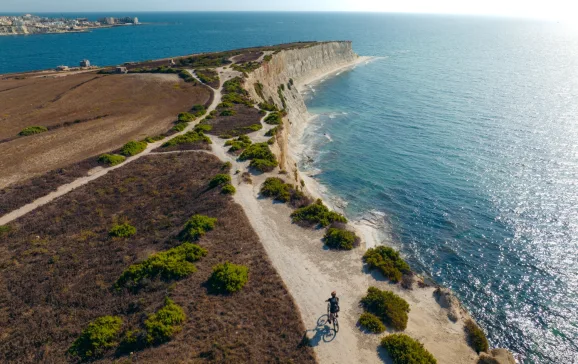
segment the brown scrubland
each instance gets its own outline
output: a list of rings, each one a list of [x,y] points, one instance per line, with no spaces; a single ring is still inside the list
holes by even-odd
[[[112,315],[121,317],[123,321],[122,331],[139,329],[147,315],[159,309],[167,296],[182,307],[187,317],[182,330],[169,343],[144,349],[133,354],[133,358],[145,363],[172,362],[248,362],[315,363],[312,348],[298,346],[304,331],[298,311],[279,276],[272,267],[265,252],[241,207],[217,188],[208,189],[209,180],[219,173],[227,173],[229,168],[215,157],[203,152],[192,152],[146,156],[64,196],[30,213],[10,224],[10,233],[3,232],[0,262],[0,362],[67,362],[73,360],[65,353],[88,323],[101,316]],[[112,286],[124,270],[154,253],[178,246],[178,235],[187,220],[195,213],[217,218],[215,228],[199,240],[198,244],[209,251],[207,256],[195,263],[198,270],[184,279],[175,281],[152,280],[138,291],[115,290]],[[249,267],[249,281],[242,290],[231,295],[211,295],[205,286],[213,266],[227,261]],[[136,228],[136,234],[127,238],[113,238],[108,234],[112,225],[126,221]],[[109,349],[100,361],[110,363],[129,354]]]
[[[0,80],[0,102],[3,106],[0,115],[0,154],[4,156],[0,161],[0,188],[83,160],[90,157],[118,148],[131,139],[140,139],[167,131],[179,112],[186,111],[196,104],[206,104],[212,100],[212,92],[204,85],[183,82],[177,75],[154,74],[99,75],[95,73],[82,73],[56,77],[35,77],[33,73],[23,77],[10,77]],[[30,126],[43,126],[48,128],[48,132],[27,136],[18,136],[19,131]]]

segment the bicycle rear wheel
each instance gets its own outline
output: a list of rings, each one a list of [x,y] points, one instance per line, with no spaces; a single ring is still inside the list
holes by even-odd
[[[335,316],[333,320],[334,331],[337,333],[339,330],[339,325],[338,320]]]

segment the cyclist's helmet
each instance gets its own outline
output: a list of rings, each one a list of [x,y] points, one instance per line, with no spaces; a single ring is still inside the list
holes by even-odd
[[[334,292],[331,292],[331,296],[334,297],[336,296],[336,291],[332,291]]]

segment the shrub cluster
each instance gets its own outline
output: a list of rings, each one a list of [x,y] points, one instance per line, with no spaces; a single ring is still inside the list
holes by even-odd
[[[218,174],[213,177],[209,183],[209,187],[212,188],[223,185],[231,183],[231,179],[230,175],[226,174]]]
[[[389,291],[383,291],[373,287],[369,287],[367,295],[362,298],[361,302],[365,309],[379,317],[385,324],[390,326],[397,330],[406,330],[408,317],[407,314],[410,310],[409,305],[404,299]]]
[[[389,247],[380,246],[376,248],[371,248],[364,254],[363,259],[369,266],[372,269],[379,269],[382,273],[382,274],[395,283],[399,282],[402,278],[402,274],[407,274],[411,272],[409,265],[403,260],[398,252]]]
[[[239,157],[240,160],[251,160],[250,166],[262,172],[269,172],[273,170],[278,164],[277,160],[275,156],[270,149],[267,143],[256,143],[247,147]]]
[[[241,265],[237,265],[227,262],[213,267],[213,272],[209,280],[209,285],[214,292],[223,293],[233,293],[241,290],[248,280],[248,267]]]
[[[206,232],[214,229],[217,219],[202,215],[197,214],[191,217],[187,222],[183,230],[180,234],[181,240],[190,241],[195,241],[202,237]]]
[[[260,192],[263,196],[270,197],[277,201],[284,202],[289,202],[294,207],[303,207],[309,205],[311,201],[304,193],[296,189],[293,185],[285,183],[282,179],[275,177],[271,177],[266,179],[261,188]]]
[[[165,135],[161,134],[159,135],[150,137],[146,137],[143,141],[147,142],[148,143],[153,143],[161,140],[165,138]]]
[[[384,332],[386,328],[384,324],[382,323],[381,319],[374,315],[368,312],[364,312],[360,317],[359,324],[364,328],[370,332],[375,333],[380,333]]]
[[[178,121],[187,123],[193,121],[195,118],[196,117],[192,114],[188,112],[182,112],[178,114]]]
[[[347,219],[342,215],[333,211],[330,211],[323,203],[320,198],[314,203],[296,210],[291,215],[293,222],[314,225],[319,225],[323,227],[327,226],[334,222],[339,222],[346,223]]]
[[[266,62],[270,62],[272,60],[273,56],[271,55],[265,55],[263,61]]]
[[[230,146],[229,151],[230,152],[234,152],[238,151],[243,150],[250,146],[252,143],[251,139],[247,136],[245,135],[241,135],[236,139],[232,140],[228,140],[225,144],[225,146]]]
[[[46,127],[42,126],[31,126],[25,128],[21,131],[19,133],[20,136],[27,136],[35,134],[37,134],[48,131],[48,130]]]
[[[169,147],[177,145],[192,144],[198,142],[203,142],[211,144],[210,138],[205,135],[202,131],[198,131],[195,129],[194,131],[190,131],[182,135],[177,136],[164,143],[161,147]]]
[[[276,136],[277,134],[283,130],[283,125],[278,125],[268,130],[265,134],[265,136],[272,137]]]
[[[257,62],[243,62],[245,63],[234,64],[231,66],[233,69],[246,75],[247,74],[261,67],[261,63]]]
[[[130,141],[124,145],[121,149],[121,154],[128,157],[136,155],[140,153],[146,149],[147,145],[147,143],[143,141]]]
[[[473,349],[479,354],[481,352],[487,352],[489,348],[489,344],[485,335],[481,328],[471,319],[469,319],[465,322],[465,326],[464,328],[468,338],[468,342]]]
[[[74,342],[68,351],[71,355],[79,357],[83,360],[88,360],[100,357],[104,354],[106,350],[117,345],[117,341],[123,323],[121,317],[111,316],[105,316],[99,318],[88,324],[79,337]]]
[[[122,238],[127,238],[132,236],[137,233],[136,232],[136,228],[133,226],[127,223],[122,223],[124,224],[116,224],[110,229],[109,234],[110,236]]]
[[[196,271],[196,268],[193,263],[199,260],[207,254],[207,250],[195,244],[189,243],[184,243],[176,247],[163,252],[153,254],[141,263],[133,264],[122,273],[115,284],[117,288],[123,287],[136,288],[142,285],[144,280],[151,280],[158,277],[165,280],[180,279]]]
[[[195,117],[199,117],[203,116],[206,112],[206,109],[204,105],[200,104],[196,104],[190,110]]]
[[[265,100],[265,97],[263,91],[263,84],[262,84],[259,82],[258,82],[254,84],[254,88],[257,94],[261,99]]]
[[[180,78],[189,83],[195,83],[196,81],[194,77],[187,71],[185,70],[181,70],[178,74]]]
[[[282,122],[282,115],[281,113],[276,111],[271,113],[264,119],[265,123],[272,125],[280,125]]]
[[[277,106],[274,103],[262,102],[258,105],[261,110],[263,110],[273,112],[278,111],[278,110]]]
[[[103,154],[98,158],[98,162],[101,163],[111,166],[117,165],[125,161],[127,159],[124,156],[115,154]]]
[[[155,313],[149,315],[145,321],[145,326],[147,334],[146,339],[149,344],[160,344],[169,341],[174,335],[182,330],[181,324],[186,320],[186,315],[181,307],[168,298],[166,298],[164,306]]]
[[[283,84],[278,87],[278,95],[282,103],[283,109],[286,109],[287,105],[286,104],[286,100],[283,93],[284,89],[284,85]]]
[[[195,73],[200,80],[204,83],[209,85],[214,84],[218,85],[219,83],[219,77],[217,72],[211,69],[198,69],[194,71],[196,72]]]
[[[188,123],[186,122],[178,122],[173,126],[172,130],[177,131],[175,132],[180,132],[184,130],[188,125]]]
[[[213,129],[213,126],[209,124],[205,124],[201,123],[197,125],[196,124],[194,131],[198,133],[202,133],[209,132]]]
[[[233,185],[229,184],[225,184],[222,188],[221,193],[228,195],[231,195],[236,193],[236,189]]]
[[[222,99],[222,102],[227,102],[235,104],[243,104],[247,106],[251,107],[255,104],[250,98],[248,92],[243,88],[243,84],[244,80],[240,77],[236,77],[227,81],[223,85],[223,91],[225,94]]]
[[[222,111],[221,111],[219,115],[222,116],[232,116],[236,115],[236,114],[235,110],[230,109],[226,109]]]
[[[324,242],[329,248],[337,249],[350,250],[359,245],[359,237],[353,232],[341,227],[330,227],[326,232],[324,238]]]
[[[404,334],[392,334],[383,338],[381,342],[381,346],[386,349],[391,358],[392,358],[393,364],[436,364],[437,362],[431,353],[425,349],[421,343]]]

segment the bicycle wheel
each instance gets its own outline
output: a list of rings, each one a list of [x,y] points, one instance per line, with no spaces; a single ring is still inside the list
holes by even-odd
[[[335,316],[333,320],[334,331],[337,333],[339,330],[339,325],[338,320]]]

